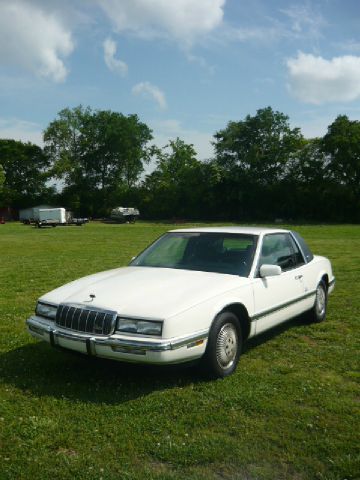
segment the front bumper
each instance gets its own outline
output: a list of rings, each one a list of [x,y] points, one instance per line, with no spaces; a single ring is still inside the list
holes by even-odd
[[[129,362],[141,363],[164,364],[181,363],[201,357],[205,351],[209,331],[196,332],[190,335],[170,338],[171,339],[137,338],[115,334],[108,336],[97,336],[64,329],[57,326],[54,322],[38,316],[31,316],[26,322],[30,334],[34,337],[49,343],[54,347],[58,347],[76,351],[89,355]]]

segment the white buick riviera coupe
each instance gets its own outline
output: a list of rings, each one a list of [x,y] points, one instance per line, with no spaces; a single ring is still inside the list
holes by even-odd
[[[175,364],[199,359],[212,377],[225,377],[235,370],[245,340],[304,312],[316,323],[325,320],[328,294],[333,290],[335,282],[330,262],[326,257],[314,256],[298,232],[277,229],[233,227],[205,228],[173,230],[162,236],[130,262],[129,266],[94,274],[69,283],[46,294],[38,300],[35,314],[27,320],[28,330],[32,336],[48,342],[53,346],[81,352],[85,354],[129,362],[156,364]]]

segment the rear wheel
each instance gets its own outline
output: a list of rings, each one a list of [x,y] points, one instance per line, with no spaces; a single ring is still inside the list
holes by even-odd
[[[325,283],[322,279],[318,285],[316,289],[316,293],[314,306],[310,312],[310,320],[315,323],[319,323],[325,320],[326,316],[327,308],[327,288]]]
[[[211,377],[222,378],[232,374],[236,368],[241,353],[242,343],[242,335],[239,321],[235,314],[228,312],[223,312],[217,316],[211,328],[208,340],[207,348],[203,360],[203,366],[206,371]]]

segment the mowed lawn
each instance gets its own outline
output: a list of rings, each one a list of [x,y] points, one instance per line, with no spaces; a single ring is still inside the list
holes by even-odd
[[[33,312],[36,300],[43,293],[84,275],[127,264],[134,255],[172,225],[149,223],[130,225],[110,225],[95,223],[80,227],[42,229],[16,224],[0,225],[0,380],[0,479],[233,479],[246,480],[359,479],[359,333],[360,297],[360,226],[294,226],[306,239],[315,253],[326,255],[331,259],[337,283],[329,302],[327,322],[316,325],[309,324],[302,318],[290,321],[274,331],[248,342],[235,374],[225,380],[207,381],[193,368],[156,368],[122,364],[54,350],[47,344],[35,341],[26,332],[25,319]]]

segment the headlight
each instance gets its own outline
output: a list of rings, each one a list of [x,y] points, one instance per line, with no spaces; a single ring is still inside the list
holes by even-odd
[[[36,306],[36,308],[35,313],[40,316],[53,320],[55,320],[57,310],[57,306],[44,303],[40,302],[38,302]]]
[[[158,321],[137,320],[133,319],[123,318],[118,318],[117,322],[117,326],[116,330],[120,332],[134,333],[138,334],[149,335],[156,335],[161,336],[162,332],[162,322]]]

